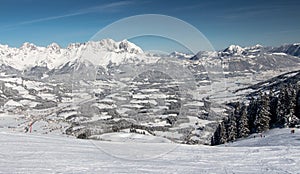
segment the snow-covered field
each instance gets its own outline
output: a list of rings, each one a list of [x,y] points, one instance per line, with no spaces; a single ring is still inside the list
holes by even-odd
[[[256,173],[300,173],[300,129],[297,129],[295,134],[290,134],[290,129],[276,129],[265,134],[266,137],[250,138],[223,146],[214,147],[199,145],[181,145],[170,143],[152,143],[112,142],[88,140],[83,140],[53,135],[25,134],[6,131],[0,133],[0,173],[106,173]]]

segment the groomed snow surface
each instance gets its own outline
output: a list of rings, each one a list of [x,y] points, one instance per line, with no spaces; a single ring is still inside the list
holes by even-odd
[[[0,132],[0,173],[89,173],[198,173],[268,173],[272,174],[277,173],[300,173],[300,129],[296,129],[295,134],[291,134],[289,129],[276,129],[264,134],[265,137],[252,137],[233,143],[216,147],[197,145],[181,145],[170,143],[149,143],[127,142],[111,142],[105,141],[83,140],[67,137],[55,135],[46,135],[17,133],[8,131]]]

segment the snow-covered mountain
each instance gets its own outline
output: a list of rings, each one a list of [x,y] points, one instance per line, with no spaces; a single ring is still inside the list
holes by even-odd
[[[222,56],[229,56],[238,55],[242,55],[244,53],[245,49],[240,46],[236,45],[231,45],[223,51],[222,52]]]
[[[289,47],[281,47],[275,48],[269,47],[265,47],[258,45],[247,47],[243,47],[236,45],[232,45],[222,51],[209,51],[211,52],[204,51],[200,52],[196,55],[190,58],[193,64],[203,65],[208,64],[215,64],[216,61],[221,61],[223,71],[229,73],[234,73],[247,72],[254,73],[263,71],[272,70],[276,71],[280,69],[285,68],[298,67],[300,63],[300,59],[296,56],[297,54],[296,44],[294,44]]]
[[[48,70],[59,69],[67,65],[71,65],[78,61],[76,60],[86,60],[98,66],[99,65],[105,67],[110,64],[120,64],[136,62],[147,62],[152,63],[156,61],[158,56],[145,53],[140,47],[126,40],[120,41],[118,42],[111,39],[106,39],[99,41],[91,41],[84,43],[73,43],[64,49],[54,42],[46,47],[42,47],[26,42],[19,48],[13,48],[6,45],[0,45],[0,65],[13,68],[19,71],[29,70],[36,67],[41,67]],[[232,45],[222,51],[207,52],[203,51],[194,56],[187,54],[178,52],[174,52],[168,55],[169,57],[179,59],[197,61],[202,60],[205,58],[220,58],[231,64],[237,64],[236,58],[241,63],[256,66],[254,69],[261,67],[277,68],[277,61],[282,62],[281,59],[285,59],[285,63],[284,66],[294,66],[296,61],[294,56],[300,56],[300,44],[290,44],[275,48],[258,45],[247,47],[243,47],[236,45]],[[264,65],[264,61],[267,65]]]
[[[28,42],[24,43],[20,48],[12,48],[7,45],[0,45],[0,64],[13,67],[18,70],[24,70],[29,69],[36,66],[45,67],[49,69],[57,68],[62,65],[68,62],[73,61],[76,59],[86,59],[97,64],[102,66],[106,66],[110,61],[113,63],[119,63],[126,60],[131,59],[137,58],[139,55],[143,54],[143,50],[134,44],[126,40],[118,42],[114,41],[111,39],[105,39],[100,41],[91,41],[84,43],[74,43],[70,44],[67,48],[61,48],[58,44],[54,43],[51,44],[46,47],[40,47]]]
[[[297,43],[293,44],[288,44],[281,46],[277,48],[273,48],[271,51],[275,53],[284,53],[289,55],[296,56],[300,57],[300,43]]]
[[[259,53],[264,52],[268,48],[266,48],[261,45],[258,44],[253,46],[247,47],[242,47],[238,45],[231,45],[222,51],[219,52],[219,56],[224,57],[241,56],[245,57],[250,56],[257,56]]]
[[[236,45],[232,45],[228,47],[222,51],[218,52],[221,57],[243,56],[245,57],[249,56],[251,57],[256,56],[261,53],[271,54],[278,55],[287,55],[299,57],[300,55],[300,43],[296,43],[292,44],[287,44],[277,47],[265,47],[261,45],[258,44],[254,46],[247,47],[243,47]]]
[[[176,51],[169,54],[169,56],[173,58],[182,59],[188,59],[192,57],[193,57],[193,55],[179,52],[177,52]]]

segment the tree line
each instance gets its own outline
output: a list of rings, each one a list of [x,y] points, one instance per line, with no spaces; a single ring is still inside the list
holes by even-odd
[[[237,139],[246,137],[253,133],[261,133],[269,129],[279,127],[279,128],[286,127],[294,127],[300,124],[300,89],[298,84],[290,84],[284,85],[277,91],[271,89],[267,91],[258,93],[257,97],[249,97],[248,103],[241,102],[231,103],[232,109],[231,113],[228,114],[228,117],[224,118],[219,124],[211,139],[211,145],[217,145],[236,140]]]

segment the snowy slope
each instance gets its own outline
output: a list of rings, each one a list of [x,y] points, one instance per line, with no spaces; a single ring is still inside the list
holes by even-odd
[[[295,173],[300,171],[300,146],[264,146],[258,147],[254,146],[248,147],[216,147],[193,145],[176,145],[169,143],[123,143],[94,141],[82,140],[57,136],[52,136],[48,135],[44,136],[25,134],[20,134],[4,132],[0,132],[0,162],[0,173],[94,173],[198,173],[243,173],[251,174]]]
[[[295,133],[293,134],[292,135],[290,131],[294,128],[287,129],[281,129],[277,128],[268,131],[262,134],[253,134],[249,137],[245,139],[230,143],[225,146],[236,147],[251,147],[256,146],[254,147],[267,146],[284,146],[288,147],[292,146],[296,146],[300,147],[300,130],[298,129],[294,129]]]

